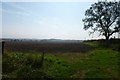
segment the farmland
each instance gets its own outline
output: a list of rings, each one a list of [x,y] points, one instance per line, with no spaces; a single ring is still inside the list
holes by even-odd
[[[31,41],[32,42],[28,41],[23,42],[25,41],[21,42],[6,42],[5,45],[5,49],[9,51],[10,51],[14,52],[12,51],[18,52],[16,51],[21,52],[39,52],[37,53],[45,51],[47,53],[58,53],[61,52],[59,53],[66,52],[86,52],[92,49],[93,48],[89,46],[81,43],[82,42],[72,42],[68,43],[64,42],[45,42],[39,41],[41,42]]]
[[[119,78],[119,56],[120,58],[119,51],[119,40],[115,40],[117,41],[112,41],[110,46],[106,48],[101,43],[105,42],[95,41],[88,41],[73,43],[54,43],[38,42],[34,41],[30,42],[6,42],[5,45],[3,59],[3,79],[8,78],[37,78],[46,79],[53,78],[51,79],[62,78],[77,78],[81,79],[86,78],[110,78],[115,79]],[[41,57],[44,51],[44,58],[43,64],[41,67]]]

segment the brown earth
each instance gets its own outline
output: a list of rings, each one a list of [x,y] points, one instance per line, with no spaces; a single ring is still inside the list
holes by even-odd
[[[56,53],[59,52],[57,53],[68,52],[87,52],[91,50],[92,49],[94,49],[90,46],[86,45],[81,42],[77,43],[46,43],[48,42],[45,43],[32,41],[30,42],[6,42],[5,45],[5,49],[4,47],[5,52],[10,52],[8,51],[17,52],[43,52],[52,53]]]

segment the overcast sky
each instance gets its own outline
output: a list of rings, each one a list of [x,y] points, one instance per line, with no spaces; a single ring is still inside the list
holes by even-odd
[[[82,20],[83,19],[85,18],[84,13],[85,15],[85,10],[89,8],[91,4],[95,3],[93,2],[16,2],[3,2],[2,5],[1,9],[2,13],[2,37],[5,38],[21,38],[40,39],[49,39],[53,38],[58,39],[72,39],[83,40],[87,39],[100,38],[97,33],[93,35],[89,36],[89,31],[85,31],[83,28],[84,26]]]

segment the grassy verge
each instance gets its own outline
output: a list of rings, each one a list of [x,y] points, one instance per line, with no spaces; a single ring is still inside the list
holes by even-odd
[[[33,53],[35,54],[25,53],[11,52],[8,54],[4,54],[3,57],[3,78],[40,78],[44,79],[49,78],[118,78],[119,76],[119,57],[119,52],[111,49],[109,48],[104,48],[100,46],[97,45],[96,42],[85,42],[85,44],[93,46],[95,49],[87,53],[65,53],[49,54],[45,53],[44,63],[42,67],[40,67],[41,55],[42,54]]]

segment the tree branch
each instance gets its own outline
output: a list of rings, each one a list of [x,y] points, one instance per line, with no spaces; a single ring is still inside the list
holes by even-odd
[[[111,32],[112,33],[108,35],[112,35],[114,33],[118,32],[118,30],[115,30]]]
[[[113,21],[109,24],[107,25],[110,26],[116,21],[117,17],[116,17],[114,21]]]

